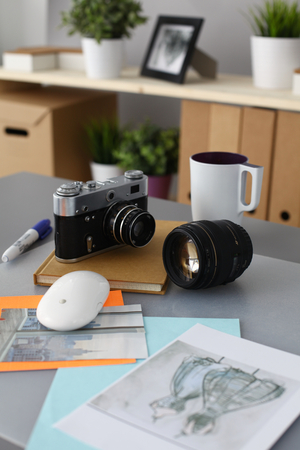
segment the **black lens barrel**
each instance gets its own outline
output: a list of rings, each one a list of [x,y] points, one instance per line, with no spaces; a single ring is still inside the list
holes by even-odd
[[[249,265],[252,259],[253,249],[251,240],[247,232],[240,226],[228,220],[209,221],[204,220],[188,223],[180,226],[174,229],[167,237],[164,243],[163,250],[163,260],[166,271],[173,282],[179,286],[188,289],[195,289],[206,288],[215,286],[233,281],[241,275]],[[182,269],[180,262],[188,260],[187,255],[182,255],[182,247],[180,243],[182,239],[189,240],[197,251],[199,271],[191,277],[186,276],[186,271]]]

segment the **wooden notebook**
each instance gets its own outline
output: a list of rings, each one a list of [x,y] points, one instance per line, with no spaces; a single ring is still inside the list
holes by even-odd
[[[168,278],[163,264],[162,255],[162,250],[165,238],[174,228],[182,224],[184,222],[166,221],[156,221],[156,229],[155,234],[151,242],[145,247],[138,249],[127,245],[75,263],[60,263],[55,259],[54,250],[40,266],[33,275],[34,283],[39,285],[50,286],[60,277],[72,271],[85,270],[89,270],[99,273],[109,281],[111,289],[120,289],[126,292],[136,292],[158,294],[165,294]]]

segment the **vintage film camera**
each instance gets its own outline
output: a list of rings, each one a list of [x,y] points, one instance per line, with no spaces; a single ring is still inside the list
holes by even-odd
[[[149,243],[155,233],[155,221],[153,217],[147,210],[148,178],[139,170],[131,170],[120,176],[103,181],[72,182],[61,185],[53,195],[54,205],[55,233],[55,256],[58,261],[68,263],[75,262],[125,244],[135,247],[143,247]]]

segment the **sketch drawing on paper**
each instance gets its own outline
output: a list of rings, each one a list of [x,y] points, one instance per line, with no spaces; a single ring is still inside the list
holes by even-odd
[[[181,435],[189,435],[193,433],[202,434],[210,433],[214,428],[217,419],[224,414],[268,402],[281,396],[285,388],[268,379],[261,379],[256,376],[259,368],[252,374],[226,364],[222,364],[223,357],[218,362],[208,357],[204,358],[193,355],[185,357],[175,372],[170,384],[170,395],[153,401],[150,405],[154,412],[152,419],[156,420],[164,416],[177,414],[185,409],[186,404],[189,400],[202,397],[201,409],[185,418],[185,423],[181,431]]]
[[[171,443],[174,448],[216,450],[220,448],[224,450],[239,450],[255,435],[263,430],[266,424],[289,400],[299,388],[299,382],[266,370],[258,366],[251,366],[239,360],[230,359],[224,354],[215,354],[194,345],[177,340],[91,400],[86,404],[107,420],[113,418],[135,429],[143,430],[150,435],[159,437],[162,441]]]
[[[208,372],[215,370],[224,371],[228,370],[229,366],[217,363],[211,358],[203,358],[195,355],[191,355],[186,357],[176,371],[170,383],[170,391],[171,395],[167,396],[155,401],[150,404],[154,411],[153,417],[155,420],[161,417],[178,413],[184,410],[187,401],[201,396],[203,388],[202,384],[205,376]]]

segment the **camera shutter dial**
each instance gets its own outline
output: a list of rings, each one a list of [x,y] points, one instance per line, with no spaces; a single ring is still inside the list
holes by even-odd
[[[96,188],[96,181],[92,180],[91,181],[87,181],[86,184],[88,188]]]
[[[67,197],[74,196],[78,195],[81,189],[82,185],[82,183],[78,182],[69,182],[71,183],[66,183],[61,185],[57,190],[56,193],[61,196],[65,196]]]
[[[143,171],[139,170],[129,170],[124,173],[124,175],[125,177],[131,179],[139,179],[143,177]]]

